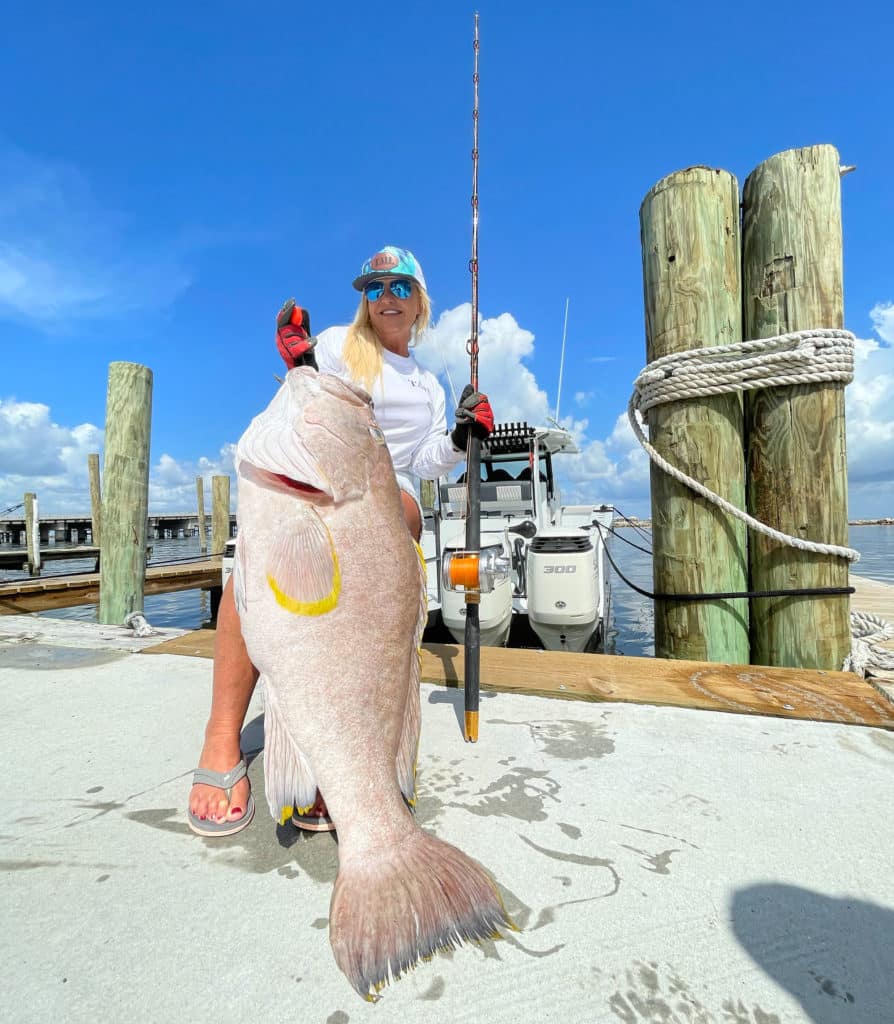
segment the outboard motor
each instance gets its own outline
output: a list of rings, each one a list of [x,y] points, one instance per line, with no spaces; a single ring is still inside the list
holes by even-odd
[[[530,625],[546,649],[583,652],[599,626],[599,604],[596,554],[590,537],[583,529],[554,527],[541,530],[531,541],[527,556],[528,617]]]

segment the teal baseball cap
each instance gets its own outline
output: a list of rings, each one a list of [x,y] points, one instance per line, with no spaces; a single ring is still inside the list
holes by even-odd
[[[423,289],[427,290],[424,276],[419,262],[409,250],[394,246],[384,246],[362,264],[360,275],[353,282],[353,287],[360,292],[369,281],[388,275],[410,278],[418,283]]]

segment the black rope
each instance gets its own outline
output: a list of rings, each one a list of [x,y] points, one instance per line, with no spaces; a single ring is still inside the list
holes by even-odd
[[[622,519],[642,537],[644,541],[651,544],[651,537],[640,525],[624,513],[616,506],[612,506],[616,515]],[[633,542],[625,541],[628,544]],[[646,553],[651,553],[651,549],[650,551]]]
[[[704,593],[694,594],[660,593],[650,593],[629,580],[620,570],[609,552],[608,546],[604,544],[604,549],[609,562],[620,579],[632,589],[641,595],[652,600],[660,600],[692,602],[726,599],[761,598],[807,596],[832,596],[854,594],[855,587],[801,588],[782,590]],[[594,521],[604,541],[603,526]]]
[[[643,547],[634,543],[610,526],[607,527],[603,524],[599,524],[620,541],[641,552],[651,556],[653,553],[652,549]]]

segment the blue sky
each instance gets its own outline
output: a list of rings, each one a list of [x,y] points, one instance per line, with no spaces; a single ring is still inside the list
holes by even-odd
[[[184,4],[36,3],[5,10],[0,86],[0,511],[36,489],[43,513],[88,510],[86,454],[101,449],[108,364],[116,359],[143,363],[154,371],[151,510],[192,508],[195,475],[230,471],[232,447],[252,416],[270,399],[280,365],[272,340],[274,313],[290,294],[311,310],[315,329],[350,320],[357,302],[349,283],[365,257],[387,242],[412,248],[423,264],[440,326],[418,351],[436,372],[447,362],[461,387],[468,332],[473,11],[459,4]],[[480,239],[481,382],[501,419],[538,419],[555,412],[565,300],[570,302],[560,416],[577,431],[583,452],[563,473],[566,499],[614,502],[629,513],[649,514],[647,465],[622,419],[634,379],[646,361],[638,209],[649,188],[665,175],[696,163],[726,168],[742,183],[757,163],[786,148],[831,142],[857,171],[843,179],[846,325],[859,337],[857,379],[847,390],[851,516],[894,515],[894,215],[890,3],[793,2],[766,10],[709,4],[538,4],[481,2]]]

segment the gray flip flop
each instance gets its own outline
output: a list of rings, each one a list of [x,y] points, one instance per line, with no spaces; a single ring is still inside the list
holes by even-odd
[[[233,821],[215,822],[208,819],[200,819],[188,810],[188,825],[193,832],[203,837],[223,837],[236,834],[248,826],[254,816],[255,806],[253,796],[250,794],[245,811],[242,817]],[[193,784],[204,784],[225,790],[228,801],[233,786],[247,775],[247,771],[244,759],[242,758],[234,768],[225,773],[216,772],[208,769],[198,768],[194,770]]]

